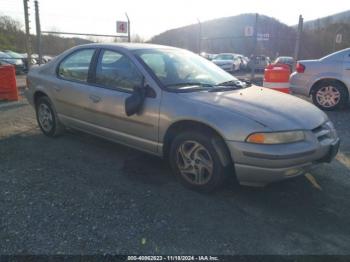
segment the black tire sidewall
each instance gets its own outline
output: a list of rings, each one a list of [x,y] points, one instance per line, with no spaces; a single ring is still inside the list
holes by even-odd
[[[314,104],[321,109],[325,111],[330,111],[341,108],[345,105],[348,99],[348,95],[346,90],[344,86],[338,83],[330,81],[326,81],[321,83],[313,90],[312,95],[312,99]],[[340,98],[338,104],[332,107],[325,107],[319,104],[316,97],[317,92],[322,88],[326,86],[331,86],[337,89],[340,94]]]
[[[46,135],[50,137],[54,137],[56,133],[57,122],[56,117],[55,111],[54,111],[50,100],[46,97],[40,97],[37,102],[36,105],[36,115],[38,124],[42,132]],[[51,113],[53,121],[53,125],[51,130],[48,132],[43,129],[39,120],[38,112],[39,107],[42,103],[43,104],[47,105]]]
[[[173,171],[177,178],[182,184],[188,188],[201,192],[210,192],[218,188],[222,184],[226,177],[226,168],[222,164],[220,160],[219,156],[216,150],[211,141],[213,137],[209,135],[198,133],[200,132],[193,132],[187,131],[176,136],[172,143],[170,148],[169,159],[170,165]],[[177,157],[176,153],[178,148],[183,142],[189,140],[195,141],[203,145],[207,149],[213,160],[213,174],[210,180],[204,185],[194,185],[188,182],[182,175],[177,165],[176,161]]]

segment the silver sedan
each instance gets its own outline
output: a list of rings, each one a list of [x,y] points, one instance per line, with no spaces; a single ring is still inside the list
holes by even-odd
[[[239,70],[240,70],[241,65],[241,61],[238,55],[229,53],[221,53],[223,54],[219,54],[211,61],[222,69],[229,72],[233,73]]]
[[[290,90],[294,93],[312,97],[313,103],[323,110],[332,110],[343,107],[349,102],[350,82],[350,47],[317,60],[304,60],[298,61],[296,68],[296,72],[293,73],[290,78]]]
[[[39,126],[44,134],[51,137],[58,136],[67,128],[76,129],[168,159],[174,173],[185,186],[201,191],[210,191],[221,185],[228,176],[234,176],[242,185],[262,186],[272,182],[301,175],[313,164],[332,161],[338,150],[339,140],[332,124],[324,113],[311,104],[295,97],[241,82],[209,61],[185,50],[162,46],[141,44],[90,44],[76,47],[65,52],[43,66],[34,68],[29,72],[26,96],[35,109]]]

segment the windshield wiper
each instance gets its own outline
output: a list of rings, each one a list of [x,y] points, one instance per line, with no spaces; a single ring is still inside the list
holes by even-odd
[[[205,83],[197,82],[180,82],[182,83],[177,83],[165,85],[165,87],[176,87],[181,86],[179,87],[184,86],[182,87],[193,86],[208,87],[212,87],[213,85]]]
[[[169,84],[164,87],[180,87],[176,90],[182,90],[186,89],[191,90],[196,90],[201,91],[206,90],[209,92],[215,92],[226,91],[235,90],[248,87],[251,86],[247,83],[239,80],[229,80],[231,81],[226,81],[218,84],[212,85],[212,84],[197,82],[185,82],[170,84]]]
[[[251,84],[247,82],[239,80],[230,80],[228,81],[227,81],[214,85],[214,89],[211,89],[210,92],[226,91],[239,89],[244,88],[251,86]]]
[[[226,81],[215,85],[216,86],[230,86],[241,88],[241,87],[245,87],[244,82],[243,82],[239,80],[228,80],[230,81]]]
[[[248,87],[247,83],[243,82],[239,80],[231,80],[227,81],[217,84],[212,87],[214,88],[208,91],[210,92],[217,92],[226,91],[235,90]]]

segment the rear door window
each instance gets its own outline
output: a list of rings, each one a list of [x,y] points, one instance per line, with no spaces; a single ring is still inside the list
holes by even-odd
[[[67,57],[60,63],[58,71],[59,76],[64,79],[82,82],[87,82],[89,70],[92,58],[94,54],[95,50],[96,49],[83,49],[85,50],[80,50],[75,52]]]

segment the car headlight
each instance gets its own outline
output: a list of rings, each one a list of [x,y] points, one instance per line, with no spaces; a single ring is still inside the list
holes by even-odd
[[[291,143],[295,142],[302,141],[305,139],[305,133],[302,131],[289,131],[287,132],[282,132],[262,133],[254,133],[250,135],[246,138],[246,142],[260,144],[278,144]]]
[[[23,65],[23,61],[21,60],[16,60],[15,63],[17,65]]]

